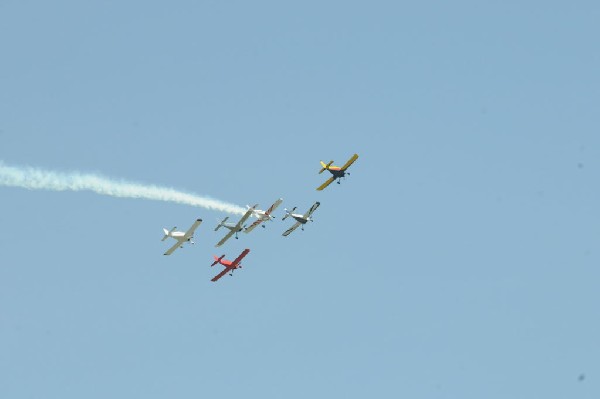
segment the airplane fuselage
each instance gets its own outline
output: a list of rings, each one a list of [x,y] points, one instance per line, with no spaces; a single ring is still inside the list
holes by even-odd
[[[228,260],[220,258],[215,257],[215,262],[213,265],[217,263],[223,266],[227,269],[230,270],[234,270],[240,268],[241,268],[241,262],[237,263],[238,264],[233,265],[233,261]]]
[[[224,227],[230,230],[235,232],[239,232],[243,230],[243,228],[242,226],[238,227],[235,227],[238,225],[228,224],[223,224],[223,228]]]
[[[302,216],[304,215],[295,214],[291,214],[292,217],[297,221],[303,224],[305,224],[312,219],[309,218],[307,219]]]
[[[192,240],[192,236],[188,236],[187,237],[186,232],[177,231],[176,231],[169,233],[169,237],[170,237],[181,243],[187,242],[187,241],[191,242]]]
[[[345,176],[346,172],[340,168],[338,167],[332,167],[328,168],[328,170],[334,177],[335,178],[341,178]]]
[[[241,263],[239,263],[236,265],[232,267],[232,261],[227,260],[223,259],[218,261],[220,262],[219,263],[224,266],[228,268],[235,269],[236,269],[240,267]]]

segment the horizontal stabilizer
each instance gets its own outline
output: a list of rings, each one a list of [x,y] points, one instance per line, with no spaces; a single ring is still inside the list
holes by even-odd
[[[282,218],[282,221],[288,218],[290,214],[288,210],[286,209],[288,208],[284,208],[285,214]]]
[[[322,161],[320,161],[322,167],[318,174],[320,174],[324,171],[329,168],[334,161],[333,160],[326,164]]]
[[[214,230],[215,231],[216,231],[221,227],[223,226],[225,222],[229,219],[229,217],[225,217],[217,226]]]
[[[164,236],[161,241],[163,241],[167,239],[177,228],[175,225],[169,232],[167,229],[163,228]]]
[[[218,257],[213,255],[213,256],[215,260],[211,265],[211,267],[217,264],[224,258],[225,254],[224,254],[220,257]]]

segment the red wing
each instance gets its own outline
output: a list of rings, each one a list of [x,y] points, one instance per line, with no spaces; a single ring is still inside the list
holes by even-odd
[[[225,275],[226,274],[231,270],[231,267],[226,267],[223,271],[214,277],[211,281],[215,282]]]
[[[232,268],[237,267],[237,266],[240,262],[250,251],[250,249],[246,249],[232,262],[231,266]]]

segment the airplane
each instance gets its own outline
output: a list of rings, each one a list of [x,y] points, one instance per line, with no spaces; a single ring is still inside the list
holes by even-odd
[[[322,167],[318,174],[321,174],[324,170],[328,170],[333,176],[326,181],[320,186],[316,190],[320,191],[325,188],[335,180],[340,178],[345,177],[346,174],[349,175],[351,174],[345,171],[354,163],[358,157],[358,154],[354,154],[347,162],[344,166],[340,167],[332,165],[333,160],[326,164],[322,161],[320,161]],[[338,180],[337,183],[340,184],[340,180]]]
[[[247,233],[251,232],[257,226],[266,221],[270,221],[276,218],[272,216],[272,212],[282,203],[283,199],[279,198],[278,200],[273,203],[271,207],[269,207],[266,211],[254,209],[253,214],[257,219],[256,221],[252,223],[249,227],[245,228],[244,232]],[[262,227],[265,228],[265,226],[263,223]],[[247,205],[248,209],[251,208]]]
[[[225,223],[230,217],[225,217],[217,226],[213,231],[217,231],[220,227],[224,227],[230,230],[228,234],[215,245],[216,248],[224,244],[231,236],[235,234],[236,240],[238,237],[238,233],[244,229],[244,223],[250,216],[255,209],[258,204],[253,206],[255,207],[250,207],[238,222],[237,224],[229,223]]]
[[[211,281],[215,282],[228,273],[232,276],[234,270],[242,267],[241,261],[250,251],[250,249],[245,249],[234,261],[230,261],[222,258],[226,255],[222,255],[221,257],[213,256],[215,260],[211,265],[211,267],[217,264],[220,264],[226,267],[224,270],[213,278],[212,277]]]
[[[183,248],[183,244],[186,242],[189,242],[194,245],[193,236],[196,229],[201,223],[203,219],[197,219],[193,224],[186,232],[176,231],[176,227],[174,227],[170,230],[163,228],[164,236],[161,241],[165,241],[168,237],[172,237],[178,242],[175,244],[164,253],[164,255],[169,255],[175,251],[179,247]]]
[[[314,221],[311,217],[312,213],[320,206],[320,202],[316,202],[304,215],[296,214],[293,213],[296,208],[295,206],[290,212],[285,208],[286,215],[281,219],[284,220],[290,216],[294,218],[297,222],[293,226],[287,230],[281,235],[287,236],[297,228],[297,227],[302,226],[302,230],[304,230],[304,225],[309,221]]]

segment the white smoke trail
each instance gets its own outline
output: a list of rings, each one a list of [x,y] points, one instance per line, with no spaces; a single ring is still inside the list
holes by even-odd
[[[164,187],[112,180],[98,175],[77,173],[78,172],[66,173],[55,172],[29,167],[23,167],[7,166],[0,161],[0,186],[18,187],[33,190],[72,191],[91,191],[101,195],[124,198],[136,198],[169,202],[201,207],[206,209],[226,212],[232,214],[245,214],[245,209],[239,206],[211,198],[183,192]]]

